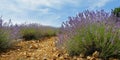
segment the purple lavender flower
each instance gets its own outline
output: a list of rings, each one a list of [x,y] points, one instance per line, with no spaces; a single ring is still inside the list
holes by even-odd
[[[69,55],[79,55],[81,53],[85,53],[85,55],[88,55],[94,53],[96,51],[100,52],[101,53],[100,56],[101,57],[105,58],[110,57],[110,53],[111,54],[115,55],[114,54],[115,49],[118,49],[117,52],[120,51],[119,47],[120,41],[120,36],[119,38],[120,32],[120,19],[117,17],[112,13],[108,13],[103,10],[99,11],[91,11],[87,10],[83,12],[78,14],[78,15],[75,16],[77,17],[69,17],[69,21],[63,22],[63,23],[60,29],[60,33],[58,35],[58,39],[57,46],[61,46],[66,47],[67,51],[71,54]],[[120,55],[118,54],[120,53],[116,54],[116,55]],[[105,53],[107,52],[108,54]]]

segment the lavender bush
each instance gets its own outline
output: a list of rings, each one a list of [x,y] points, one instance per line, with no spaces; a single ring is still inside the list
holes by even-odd
[[[89,11],[87,10],[83,12],[78,14],[76,17],[71,17],[70,16],[69,21],[63,23],[62,27],[60,28],[60,32],[58,36],[59,38],[58,42],[57,43],[57,47],[65,47],[67,51],[71,56],[76,55],[78,55],[82,53],[83,54],[86,56],[91,55],[96,51],[97,51],[101,54],[98,56],[104,59],[111,57],[114,57],[119,58],[120,56],[120,29],[119,25],[120,27],[120,23],[118,19],[118,18],[114,16],[115,15],[111,13],[107,13],[104,11],[103,10],[94,12],[95,11]],[[117,19],[118,21],[116,21]]]
[[[37,32],[38,28],[38,26],[33,26],[35,25],[31,26],[33,25],[25,25],[23,26],[22,24],[20,32],[22,36],[22,38],[24,38],[26,40],[37,39],[36,35],[40,32]]]
[[[18,27],[12,24],[11,20],[8,22],[3,22],[2,18],[0,18],[0,51],[5,51],[6,49],[11,47],[14,46],[15,42],[16,44],[15,40],[19,38],[18,33],[19,29],[18,31]],[[17,29],[17,30],[16,31],[16,29]]]
[[[15,24],[12,23],[10,19],[8,22],[4,22],[2,18],[0,18],[0,51],[8,50],[6,49],[8,48],[12,48],[10,47],[14,46],[14,44],[18,42],[19,39],[32,40],[30,39],[39,40],[41,38],[55,36],[58,30],[58,28],[56,28],[48,26],[43,26],[36,23],[28,24],[23,24],[19,25]]]
[[[31,23],[33,24],[29,24],[21,25],[20,32],[22,36],[23,39],[28,40],[33,40],[31,39],[39,40],[41,38],[53,36],[55,36],[57,32],[57,28],[47,26],[43,26],[36,23]]]

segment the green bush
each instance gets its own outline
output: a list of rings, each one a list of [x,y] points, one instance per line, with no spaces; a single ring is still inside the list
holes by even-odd
[[[120,59],[120,24],[119,20],[120,21],[119,17],[114,16],[112,13],[108,13],[103,10],[99,11],[91,11],[87,10],[83,12],[82,12],[77,15],[75,16],[77,17],[69,17],[69,21],[63,22],[63,23],[60,29],[60,33],[58,35],[58,40],[56,45],[58,48],[62,48],[62,47],[66,48],[67,51],[71,56],[83,54],[86,56],[84,57],[91,56],[95,51],[96,53],[96,51],[100,53],[98,57],[99,57],[104,60],[108,60],[107,58],[111,57],[118,58]],[[117,22],[115,21],[118,20]]]
[[[26,40],[38,39],[39,34],[40,36],[40,31],[39,33],[36,29],[32,28],[23,28],[25,29],[21,29],[21,31],[20,31],[23,39],[24,38]]]
[[[9,38],[11,38],[9,32],[5,31],[1,29],[0,30],[0,51],[4,51],[9,48],[13,46],[14,42]]]
[[[48,37],[55,36],[57,32],[57,29],[53,28],[46,28],[45,30],[41,30],[42,32],[42,36],[44,37]]]
[[[110,26],[106,26],[105,24],[99,23],[101,24],[92,24],[85,26],[78,30],[76,30],[77,34],[71,38],[71,39],[66,42],[66,47],[68,52],[71,56],[76,55],[78,55],[82,53],[86,55],[85,56],[91,55],[96,51],[98,51],[100,53],[99,57],[104,58],[113,57],[117,56],[118,59],[120,56],[120,36],[119,38],[120,34],[120,30],[115,28],[114,29],[112,25]]]
[[[120,7],[116,8],[113,10],[113,12],[117,17],[120,17]]]
[[[21,28],[20,32],[22,36],[23,39],[28,40],[34,40],[32,39],[37,40],[39,40],[41,38],[48,37],[55,36],[57,32],[57,29],[55,28],[43,26],[33,26],[35,27],[31,26],[33,27],[28,26],[28,27]]]

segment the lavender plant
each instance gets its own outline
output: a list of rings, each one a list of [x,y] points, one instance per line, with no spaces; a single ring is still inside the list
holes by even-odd
[[[25,25],[24,27],[23,25],[20,31],[23,39],[24,38],[26,40],[37,39],[36,35],[37,33],[38,27],[36,26],[31,26],[27,25],[29,26]]]
[[[53,36],[55,36],[57,32],[57,28],[47,26],[43,26],[36,23],[32,23],[32,24],[21,25],[21,29],[20,27],[21,30],[20,31],[23,39],[24,38],[26,40],[34,40],[32,39],[39,40],[41,38]]]
[[[3,22],[3,20],[4,19],[0,18],[0,51],[4,51],[8,48],[12,47],[16,42],[15,43],[15,39],[18,39],[18,30],[15,30],[18,28],[15,26],[13,26],[11,20],[8,22]]]
[[[111,57],[115,57],[115,55],[118,59],[120,56],[120,28],[119,26],[120,24],[118,20],[116,23],[117,17],[113,16],[115,15],[111,13],[107,13],[103,10],[94,12],[95,11],[89,11],[87,10],[83,12],[78,14],[76,17],[71,17],[70,16],[69,21],[63,23],[62,27],[60,28],[60,32],[58,36],[59,39],[57,43],[57,47],[65,47],[67,51],[71,56],[76,55],[78,55],[82,53],[86,56],[91,55],[96,51],[97,51],[101,54],[98,56],[104,59]]]
[[[2,30],[0,30],[0,51],[8,47],[10,45],[7,45],[7,44],[9,40],[8,41],[9,37],[8,34]]]
[[[18,41],[18,39],[33,40],[32,39],[38,40],[36,39],[40,40],[38,39],[45,37],[55,36],[57,32],[57,28],[52,27],[48,26],[43,26],[36,23],[28,24],[23,24],[19,25],[15,24],[12,23],[10,19],[8,22],[4,22],[1,16],[0,21],[0,51],[6,50],[6,49],[11,47],[15,45],[14,44]]]

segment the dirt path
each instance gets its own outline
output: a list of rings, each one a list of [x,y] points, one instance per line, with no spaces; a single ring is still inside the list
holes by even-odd
[[[15,50],[12,50],[6,53],[1,54],[0,56],[0,60],[56,60],[57,57],[59,57],[59,51],[56,49],[55,44],[56,39],[57,38],[53,37],[52,38],[44,40],[29,41],[22,41],[16,46],[19,47]]]
[[[55,43],[57,39],[56,37],[52,37],[48,39],[48,38],[42,40],[38,40],[26,41],[22,41],[17,44],[14,50],[11,50],[5,53],[0,54],[0,60],[96,60],[101,60],[101,59],[90,57],[92,58],[88,57],[87,58],[87,59],[86,58],[82,58],[82,56],[78,56],[70,57],[65,50],[61,51],[55,47]],[[115,59],[110,59],[113,60]]]

